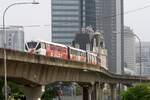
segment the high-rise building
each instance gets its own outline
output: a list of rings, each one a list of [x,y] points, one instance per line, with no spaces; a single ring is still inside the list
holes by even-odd
[[[150,42],[142,42],[141,45],[141,64],[142,64],[141,68],[142,70],[141,69],[142,75],[146,76],[150,76]],[[140,68],[139,64],[140,62],[139,57],[140,59],[139,53],[140,55],[139,51],[140,47],[139,49],[139,43],[136,43],[136,60],[137,70],[137,74],[141,73],[140,72]]]
[[[136,64],[135,63],[136,61],[135,52],[136,54],[135,49],[135,39],[134,32],[133,32],[131,28],[130,30],[130,27],[125,26],[124,29],[124,67],[125,67],[135,72],[136,74]]]
[[[124,53],[123,44],[123,26],[124,28],[123,21],[123,0],[52,0],[52,41],[69,45],[71,45],[76,33],[81,33],[81,28],[84,28],[88,26],[92,26],[94,30],[98,30],[104,35],[106,47],[108,51],[108,66],[110,70],[111,71],[115,73],[122,73],[123,67],[123,62],[122,62],[124,58],[123,55]]]
[[[123,32],[124,28],[123,17],[123,0],[95,0],[96,12],[96,27],[100,32],[104,34],[105,43],[108,55],[108,67],[112,72],[120,74],[121,73],[123,73],[123,65],[124,57],[124,36]]]
[[[22,26],[8,26],[10,27],[6,27],[5,31],[6,29],[6,48],[15,50],[24,51],[24,30]],[[4,36],[3,29],[1,26],[0,31],[0,47],[4,47]]]
[[[71,43],[75,36],[75,32],[76,34],[78,31],[79,33],[81,25],[80,27],[81,20],[80,15],[81,17],[80,6],[80,0],[52,0],[52,41],[55,42],[64,44],[69,45],[71,45]]]

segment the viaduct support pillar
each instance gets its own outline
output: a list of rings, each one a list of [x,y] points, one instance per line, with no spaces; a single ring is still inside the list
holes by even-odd
[[[101,84],[96,83],[92,85],[82,85],[83,91],[83,100],[103,100],[103,91],[104,83],[99,83]]]
[[[92,95],[93,87],[91,84],[83,84],[81,85],[83,89],[83,100],[93,100],[92,97],[93,99]]]
[[[116,100],[117,94],[116,84],[110,84],[110,88],[111,96],[111,100]]]
[[[88,88],[90,88],[86,86],[82,86],[83,90],[83,100],[89,100]]]
[[[103,93],[104,83],[99,83],[98,90],[98,96],[97,100],[103,100]]]
[[[44,91],[44,86],[38,86],[34,87],[25,87],[23,88],[25,96],[26,96],[26,100],[41,100],[41,97]]]
[[[103,100],[103,91],[104,83],[98,83],[98,82],[94,84],[92,94],[92,100]]]
[[[103,93],[104,83],[94,83],[96,84],[91,85],[93,84],[89,85],[90,84],[86,85],[81,84],[83,85],[81,85],[83,89],[83,100],[103,100]]]
[[[89,99],[87,100],[94,100],[92,99],[93,97],[92,93],[93,91],[93,86],[94,85],[90,86],[88,90],[88,93],[89,97],[88,95]]]

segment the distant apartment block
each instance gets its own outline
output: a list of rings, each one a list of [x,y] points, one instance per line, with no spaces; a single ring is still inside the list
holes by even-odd
[[[142,42],[141,45],[142,43],[141,47],[141,51],[142,55],[141,53],[141,57],[142,61],[141,59],[142,63],[142,75],[146,76],[150,76],[150,42]],[[136,43],[136,57],[137,71],[138,75],[140,71],[139,64],[140,63],[139,60],[140,56],[139,55],[139,43]]]
[[[16,50],[23,51],[24,49],[24,30],[22,26],[10,26],[6,27],[6,48]],[[4,47],[4,35],[2,27],[0,29],[0,47]]]
[[[135,60],[136,62],[135,52],[136,54],[135,49],[135,38],[133,30],[129,27],[125,26],[124,29],[124,67],[129,68],[127,69],[133,70],[136,74],[136,65]]]

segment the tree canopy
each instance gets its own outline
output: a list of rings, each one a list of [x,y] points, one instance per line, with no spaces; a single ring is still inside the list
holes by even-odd
[[[25,97],[23,93],[19,88],[17,84],[14,82],[8,81],[7,85],[11,88],[11,93],[8,95],[12,97],[10,98],[13,98],[15,100],[19,100],[19,99],[23,100]],[[2,92],[2,88],[4,88],[4,80],[0,78],[0,100],[4,100],[4,94]]]
[[[127,89],[129,90],[123,92],[122,95],[122,99],[120,100],[150,100],[150,84],[140,84],[133,87]]]

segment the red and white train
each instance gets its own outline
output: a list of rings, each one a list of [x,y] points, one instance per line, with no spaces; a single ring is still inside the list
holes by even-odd
[[[41,41],[43,40],[39,40],[37,41],[32,41],[25,43],[25,50],[28,52],[35,54],[43,55],[56,58],[60,58],[61,59],[74,61],[85,62],[92,64],[96,64],[95,65],[99,63],[98,61],[101,61],[96,59],[98,59],[96,54],[86,51],[72,47],[61,44],[51,42]]]

